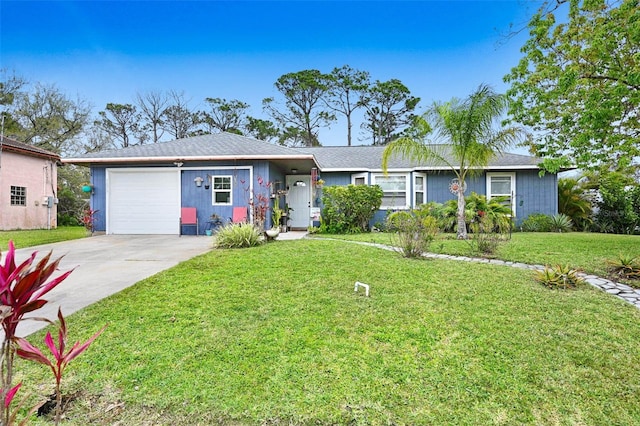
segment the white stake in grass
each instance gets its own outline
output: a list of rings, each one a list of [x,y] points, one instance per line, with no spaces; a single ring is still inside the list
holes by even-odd
[[[369,289],[370,289],[369,285],[359,282],[355,282],[354,291],[355,292],[357,292],[359,287],[363,287],[365,290],[365,296],[369,297]]]

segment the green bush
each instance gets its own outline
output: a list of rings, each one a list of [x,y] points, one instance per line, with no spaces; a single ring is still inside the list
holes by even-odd
[[[60,226],[81,226],[81,224],[79,220],[74,216],[66,214],[62,214],[64,215],[58,215],[57,225]]]
[[[551,216],[539,213],[529,215],[527,218],[525,218],[521,224],[521,230],[524,232],[550,232],[552,228],[552,221]]]
[[[535,280],[549,288],[556,289],[563,289],[574,288],[583,283],[585,280],[578,276],[578,272],[568,266],[558,265],[552,268],[548,266],[542,271],[536,271],[535,276]]]
[[[623,234],[633,234],[638,232],[640,225],[640,185],[630,185],[628,180],[629,179],[616,173],[612,173],[601,179],[599,187],[599,191],[601,199],[598,203],[598,211],[595,217],[594,224],[594,228],[601,232]]]
[[[387,229],[393,231],[392,236],[393,245],[399,247],[404,257],[411,258],[416,258],[427,252],[431,243],[435,238],[439,231],[438,223],[436,218],[432,216],[420,216],[414,212],[404,211],[398,211],[389,215],[387,219]]]
[[[382,201],[383,193],[382,189],[376,185],[371,186],[363,185],[350,185],[346,186],[332,186],[323,188],[322,204],[323,202],[321,232],[326,233],[336,233],[338,234],[368,232],[369,224],[375,213],[380,207]]]
[[[260,230],[252,224],[244,223],[238,224],[229,224],[221,228],[215,235],[215,247],[228,249],[235,248],[245,248],[260,245],[263,241]]]

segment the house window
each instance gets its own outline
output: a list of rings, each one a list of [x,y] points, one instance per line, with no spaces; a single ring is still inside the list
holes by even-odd
[[[213,205],[232,205],[232,176],[213,176],[212,179]]]
[[[368,185],[368,174],[366,173],[360,173],[356,174],[351,175],[351,183],[354,185]]]
[[[505,205],[510,206],[513,213],[515,216],[515,207],[514,203],[515,199],[515,173],[487,173],[487,200],[496,197],[505,197]]]
[[[410,203],[408,195],[407,186],[408,175],[404,174],[394,174],[384,175],[373,175],[373,185],[379,185],[383,191],[383,196],[381,209],[407,209]]]
[[[426,202],[426,175],[421,173],[414,173],[414,207],[415,207]]]
[[[10,204],[16,206],[26,206],[26,187],[16,186],[10,186]]]

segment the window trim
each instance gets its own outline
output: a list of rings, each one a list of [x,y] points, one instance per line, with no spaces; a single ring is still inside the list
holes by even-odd
[[[233,176],[229,175],[212,175],[211,178],[212,200],[212,206],[233,206]],[[230,187],[229,189],[221,189],[215,190],[215,178],[221,179],[225,178],[229,179],[229,183]],[[216,202],[216,194],[219,193],[224,193],[229,192],[229,203],[220,203]]]
[[[494,197],[503,196],[507,196],[511,197],[511,208],[513,217],[516,217],[516,207],[515,203],[516,197],[516,172],[486,172],[486,193],[487,201]],[[493,177],[509,177],[511,184],[511,194],[495,194],[495,195],[491,193],[491,185]]]
[[[396,177],[400,176],[404,177],[405,181],[405,190],[404,205],[398,205],[398,204],[391,206],[382,204],[380,207],[380,210],[392,210],[396,209],[405,210],[410,208],[411,202],[411,198],[412,188],[413,188],[410,184],[410,173],[389,173],[386,175],[382,173],[378,173],[376,174],[372,173],[371,178],[371,185],[377,185],[377,179],[380,178]],[[383,202],[384,200],[384,194],[383,196]]]
[[[356,179],[363,178],[364,178],[364,185],[369,185],[369,173],[365,172],[361,173],[351,174],[351,184],[356,185]]]
[[[27,204],[27,186],[10,185],[10,206],[25,207]],[[14,194],[14,191],[18,191],[22,194]],[[20,201],[22,202],[15,202]]]
[[[413,174],[413,190],[412,194],[413,198],[413,206],[415,209],[418,205],[416,199],[416,195],[419,191],[415,188],[417,187],[416,178],[421,177],[423,181],[423,187],[422,192],[423,200],[423,204],[427,202],[427,173],[415,172]]]

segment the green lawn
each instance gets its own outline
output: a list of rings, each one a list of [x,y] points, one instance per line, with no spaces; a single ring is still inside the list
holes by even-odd
[[[274,243],[246,250],[215,250],[148,279],[69,318],[72,340],[86,338],[108,321],[109,327],[87,352],[71,364],[65,381],[67,392],[78,392],[65,424],[231,425],[338,424],[369,425],[406,424],[498,425],[503,424],[640,424],[640,310],[586,285],[575,291],[551,291],[535,283],[530,272],[506,267],[441,260],[406,260],[397,254],[370,247],[318,239]],[[25,393],[50,394],[43,368],[20,361],[18,368]],[[356,280],[372,285],[369,299],[352,291]],[[577,244],[555,242],[548,251],[581,250]],[[42,341],[42,333],[29,340]]]
[[[55,229],[47,230],[43,229],[35,230],[0,231],[0,250],[4,252],[8,249],[8,241],[13,240],[16,248],[23,248],[69,240],[83,238],[87,236],[87,232],[84,227],[79,227],[59,227]]]
[[[640,236],[573,232],[571,233],[513,233],[510,241],[499,248],[496,257],[504,260],[531,264],[552,265],[561,264],[568,265],[586,272],[603,276],[607,276],[607,267],[606,260],[615,258],[620,254],[640,256]],[[431,244],[430,252],[467,256],[471,254],[469,242],[456,240],[454,234],[441,234],[436,241]],[[327,238],[332,238],[384,244],[391,244],[390,233],[367,233],[351,235],[328,235]],[[323,234],[316,237],[325,237]]]

